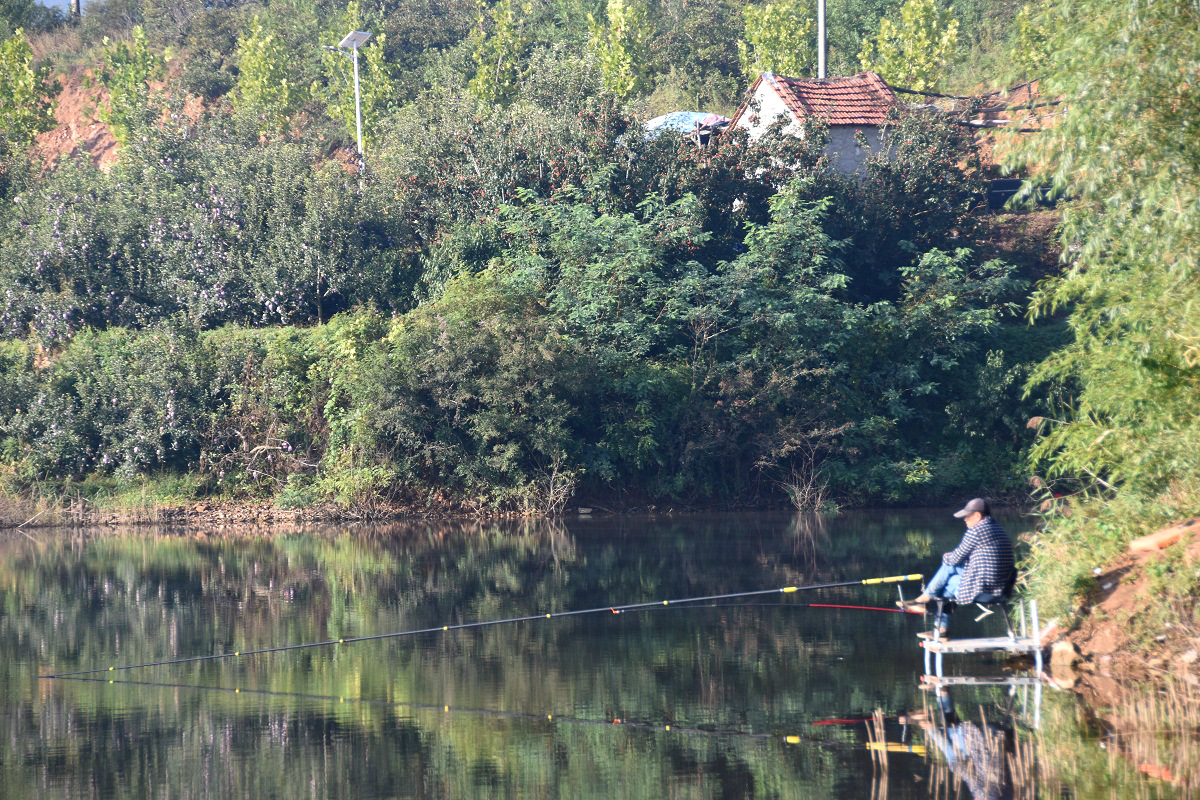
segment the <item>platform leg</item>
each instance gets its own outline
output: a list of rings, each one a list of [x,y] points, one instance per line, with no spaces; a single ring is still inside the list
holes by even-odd
[[[1036,600],[1030,600],[1031,620],[1033,628],[1032,634],[1035,641],[1035,665],[1038,677],[1041,677],[1043,670],[1043,655],[1040,637],[1041,633]]]
[[[931,656],[929,648],[927,646],[923,646],[924,654],[924,662],[925,674],[930,677],[931,673]]]

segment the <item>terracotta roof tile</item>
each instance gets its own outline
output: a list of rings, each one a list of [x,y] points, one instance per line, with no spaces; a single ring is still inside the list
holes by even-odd
[[[790,111],[798,117],[809,115],[822,117],[831,125],[849,125],[878,126],[885,122],[888,112],[898,102],[895,94],[878,74],[871,72],[864,72],[851,76],[821,80],[799,79],[767,74],[763,77],[771,82],[773,87]]]
[[[749,108],[749,104],[763,81],[767,82],[789,110],[797,119],[810,114],[822,117],[831,125],[862,126],[879,126],[885,122],[889,110],[899,102],[894,92],[878,74],[871,72],[864,72],[851,76],[820,80],[791,78],[765,73],[758,78],[752,86],[746,99],[735,113],[730,129],[734,128]]]

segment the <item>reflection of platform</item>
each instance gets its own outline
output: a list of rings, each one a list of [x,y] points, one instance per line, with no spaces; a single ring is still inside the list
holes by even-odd
[[[925,671],[928,676],[931,672],[939,678],[943,678],[943,654],[956,654],[992,652],[1002,652],[1014,655],[1033,654],[1037,675],[1041,674],[1043,665],[1037,604],[1034,599],[1028,602],[1028,622],[1026,602],[1020,602],[1017,607],[1020,635],[1014,631],[1005,611],[1005,620],[1009,635],[966,639],[933,639],[921,641],[921,646],[925,648]]]
[[[945,687],[1005,686],[1010,687],[1039,685],[1043,682],[1035,676],[1019,676],[988,678],[963,676],[950,676],[942,677],[929,675],[922,678],[921,688],[934,689]]]
[[[947,677],[930,675],[921,676],[919,688],[926,692],[937,692],[939,697],[949,697],[951,688],[968,689],[976,687],[1002,687],[1007,689],[1006,694],[1015,700],[1019,697],[1021,705],[1021,717],[1025,718],[1033,729],[1040,728],[1042,690],[1046,682],[1039,671],[1039,675],[994,677],[954,676]],[[1028,712],[1032,693],[1032,715]],[[941,708],[943,701],[939,699],[938,703]]]

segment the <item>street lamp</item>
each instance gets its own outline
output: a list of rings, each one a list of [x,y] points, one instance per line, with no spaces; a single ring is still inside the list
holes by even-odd
[[[360,170],[364,162],[361,109],[361,99],[358,56],[359,48],[371,37],[372,33],[360,31],[352,31],[341,40],[337,46],[323,46],[328,50],[341,53],[352,59],[354,72],[355,110],[356,115],[357,147]]]

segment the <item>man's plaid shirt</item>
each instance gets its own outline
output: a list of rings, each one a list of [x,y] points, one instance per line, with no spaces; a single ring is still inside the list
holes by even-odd
[[[956,549],[943,555],[943,564],[964,568],[956,594],[956,601],[961,604],[973,602],[976,597],[985,593],[996,597],[1002,595],[1014,567],[1014,555],[1011,542],[1005,530],[988,515],[983,520],[967,529],[962,541]]]

